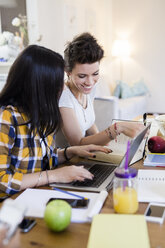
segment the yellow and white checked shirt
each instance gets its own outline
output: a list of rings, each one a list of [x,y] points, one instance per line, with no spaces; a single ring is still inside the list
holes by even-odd
[[[0,108],[0,198],[3,198],[6,194],[9,195],[16,193],[20,190],[23,174],[29,173],[40,172],[43,168],[43,157],[41,144],[39,135],[36,135],[34,138],[30,136],[30,124],[23,124],[28,122],[27,116],[22,113],[18,112],[17,108],[10,105],[9,106]],[[47,144],[47,153],[49,160],[50,169],[57,167],[58,161],[57,151],[55,147],[55,135],[49,135],[45,140]]]

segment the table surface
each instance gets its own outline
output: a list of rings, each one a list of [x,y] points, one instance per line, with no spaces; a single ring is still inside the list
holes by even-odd
[[[38,248],[36,247],[45,248],[52,248],[56,247],[61,248],[67,247],[68,248],[83,248],[87,247],[88,238],[91,224],[89,223],[78,224],[76,223],[71,223],[68,228],[64,231],[60,233],[54,233],[48,230],[45,224],[43,219],[36,218],[37,222],[35,227],[28,233],[21,233],[20,237],[21,247],[26,248],[33,247]],[[161,248],[165,247],[165,223],[161,225],[156,223],[147,222],[149,236],[150,242],[152,248]],[[112,196],[112,189],[107,198],[101,211],[101,213],[114,213],[113,207]],[[147,206],[147,203],[139,203],[139,209],[137,214],[143,214]],[[143,162],[142,160],[132,166],[137,168],[143,169]],[[16,195],[12,198],[15,198],[19,195]],[[144,169],[149,169],[148,167]]]

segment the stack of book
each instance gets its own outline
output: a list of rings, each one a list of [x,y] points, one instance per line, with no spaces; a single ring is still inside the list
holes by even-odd
[[[165,167],[165,153],[148,153],[144,161],[144,166],[150,166],[161,167]]]

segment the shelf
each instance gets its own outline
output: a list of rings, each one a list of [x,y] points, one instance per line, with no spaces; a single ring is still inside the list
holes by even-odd
[[[5,66],[10,67],[13,63],[14,61],[10,62],[0,62],[0,67],[7,67]]]

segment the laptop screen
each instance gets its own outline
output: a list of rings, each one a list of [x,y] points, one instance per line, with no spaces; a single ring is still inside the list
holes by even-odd
[[[141,132],[131,141],[129,155],[128,159],[128,163],[129,165],[134,156],[137,150],[140,145],[140,144],[145,136],[145,133],[146,135],[148,129],[150,128],[151,124],[150,124]],[[123,168],[125,164],[126,154],[125,154],[119,166],[121,168]]]

